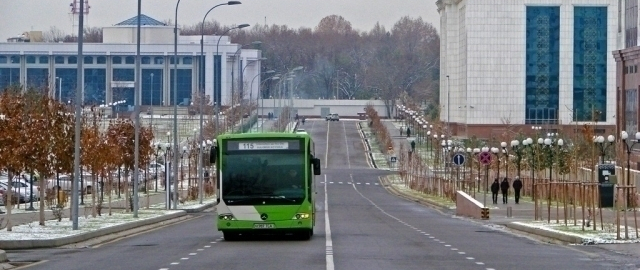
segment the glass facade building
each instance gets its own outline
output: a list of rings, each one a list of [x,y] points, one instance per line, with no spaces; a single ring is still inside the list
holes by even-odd
[[[607,46],[607,7],[582,7],[576,6],[574,9],[574,23],[573,78],[573,99],[574,121],[605,121],[607,114],[606,110],[607,100],[607,58],[610,57]]]
[[[560,72],[559,68],[560,50],[560,7],[527,6],[526,11],[526,91],[525,120],[526,124],[550,124],[557,123],[559,107],[559,78]]]

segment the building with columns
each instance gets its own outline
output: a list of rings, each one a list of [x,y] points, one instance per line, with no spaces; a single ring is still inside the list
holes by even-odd
[[[620,20],[621,11],[617,0],[513,0],[509,1],[491,0],[438,0],[436,4],[441,17],[440,117],[443,122],[450,122],[452,135],[464,137],[476,135],[482,138],[497,137],[508,129],[527,134],[533,131],[542,133],[573,132],[584,123],[597,123],[597,132],[613,131],[616,121],[616,66],[612,52],[621,46]]]
[[[83,104],[106,104],[123,100],[122,106],[134,106],[135,63],[137,32],[137,16],[103,29],[103,43],[84,43],[83,59],[77,58],[77,43],[30,42],[14,38],[8,40],[15,42],[0,43],[0,90],[10,85],[17,84],[27,87],[48,88],[51,96],[66,102],[74,100],[77,83],[77,61],[83,61]],[[254,85],[249,85],[255,76],[259,77],[261,52],[255,49],[242,49],[240,44],[231,43],[228,36],[204,36],[204,55],[201,55],[200,36],[178,36],[177,76],[174,75],[174,28],[142,14],[141,39],[141,105],[146,106],[173,106],[173,81],[177,79],[177,91],[178,105],[188,105],[203,83],[205,95],[212,97],[214,86],[214,56],[218,53],[221,57],[221,98],[223,106],[230,104],[233,95],[238,99],[239,89],[244,89],[243,100],[257,95],[260,79],[255,80]]]

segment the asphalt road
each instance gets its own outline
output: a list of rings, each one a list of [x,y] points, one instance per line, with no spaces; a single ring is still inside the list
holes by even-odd
[[[323,121],[309,121],[302,127],[314,137],[316,154],[323,162],[323,175],[316,178],[318,216],[314,236],[308,241],[277,237],[262,237],[227,243],[215,228],[213,212],[195,214],[191,220],[99,246],[80,249],[57,249],[11,252],[7,255],[13,260],[48,260],[29,269],[65,270],[72,269],[263,269],[353,270],[368,269],[610,269],[639,269],[633,263],[639,263],[637,258],[625,258],[593,249],[576,248],[542,243],[523,236],[519,236],[494,227],[450,216],[389,194],[379,182],[378,177],[389,172],[369,168],[364,152],[364,146],[354,121],[327,122]]]

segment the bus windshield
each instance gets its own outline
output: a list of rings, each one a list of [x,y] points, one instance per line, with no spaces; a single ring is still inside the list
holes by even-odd
[[[305,192],[304,153],[299,151],[294,152],[288,151],[249,151],[240,153],[225,154],[225,162],[221,169],[222,190],[222,198],[227,205],[293,205],[301,204],[305,198]]]

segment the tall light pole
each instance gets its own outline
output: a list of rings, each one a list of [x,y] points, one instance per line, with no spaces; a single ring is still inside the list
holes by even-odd
[[[83,39],[84,17],[84,5],[85,1],[80,1],[79,8],[80,7],[78,33],[78,51],[76,92],[75,99],[75,123],[74,140],[75,138],[74,147],[74,178],[79,180],[80,172],[80,157],[81,123],[81,108],[83,85],[82,81],[83,77]],[[79,181],[73,181],[72,188],[72,207],[71,211],[72,227],[73,230],[78,230],[78,187]]]
[[[216,47],[216,51],[214,65],[214,75],[215,73],[214,80],[214,95],[216,103],[216,133],[219,133],[219,114],[221,103],[221,75],[217,76],[221,72],[221,59],[219,59],[219,44],[222,37],[223,36],[230,31],[236,29],[241,29],[250,26],[249,24],[240,24],[240,25],[230,28],[225,31],[219,36]]]
[[[141,0],[138,0],[137,13],[137,33],[136,54],[135,75],[136,77],[134,102],[135,124],[134,153],[134,179],[133,184],[134,188],[133,193],[133,217],[136,218],[138,217],[139,200],[138,196],[139,176],[139,154],[140,124],[140,120],[141,90],[141,72],[140,65],[141,59],[140,55],[141,31]]]
[[[177,114],[177,93],[178,95],[177,86],[178,88],[177,79],[177,60],[178,62],[177,53],[178,31],[177,27],[178,23],[178,11],[180,0],[178,0],[176,5],[175,12],[174,39],[174,57],[173,55],[174,71],[173,69],[174,78],[173,87],[174,85],[173,94],[174,94],[173,101],[174,112],[173,119],[173,132],[174,136],[173,143],[173,149],[178,149]],[[173,209],[177,209],[178,198],[177,194],[178,184],[177,178],[174,182],[173,202],[174,200]],[[173,172],[177,177],[178,165],[178,156],[174,154],[173,161]],[[169,191],[172,189],[168,188],[166,189]],[[169,174],[169,179],[171,176]]]
[[[450,133],[446,135],[451,136],[450,125],[450,86],[449,75],[446,75],[447,81],[447,132]]]
[[[262,98],[263,117],[263,122],[261,126],[261,131],[264,132],[264,95]],[[276,81],[280,82],[280,79],[279,74],[275,74],[274,76],[270,78],[273,82],[273,80],[278,80]],[[272,109],[275,114],[275,98],[272,94],[271,97],[272,98],[273,98],[274,107]],[[277,88],[277,84],[276,82],[276,86]]]
[[[242,3],[239,1],[229,1],[226,3],[216,5],[208,10],[203,18],[201,26],[201,38],[200,42],[201,48],[199,66],[200,64],[199,74],[204,77],[205,75],[203,71],[205,66],[204,59],[203,39],[204,37],[204,26],[206,18],[211,11],[217,7],[223,5],[236,5]],[[199,118],[199,126],[200,130],[199,137],[199,144],[204,141],[203,134],[203,103],[205,94],[204,85],[204,78],[199,78],[199,105],[198,103],[200,117]],[[202,151],[200,151],[198,155],[198,166],[199,188],[199,200],[201,205],[203,202],[203,183],[204,175],[203,177]],[[216,129],[218,128],[216,125]]]
[[[238,57],[238,53],[245,47],[251,45],[259,45],[263,43],[260,41],[253,41],[253,42],[239,46],[239,47],[233,55],[231,74],[232,82],[231,92],[231,96],[232,106],[234,101],[235,81],[234,75],[236,59]],[[243,76],[244,68],[242,68],[238,77],[239,80],[238,85],[239,91],[238,96],[240,97],[239,99],[241,102],[243,94],[241,94],[243,88],[242,81]],[[241,62],[237,62],[242,66]],[[248,64],[244,66],[248,66]]]
[[[262,72],[255,75],[252,79],[250,89],[250,93],[252,93],[253,81],[254,83],[255,78],[262,74],[271,74],[276,72],[273,70],[267,70],[269,71]],[[259,85],[258,89],[258,93],[260,92],[260,87],[261,89],[262,82],[266,81],[268,79],[264,79]],[[259,95],[257,94],[256,101],[258,104],[257,98],[258,100]],[[264,108],[262,108],[262,113],[264,113]],[[249,100],[249,103],[251,103],[251,97]],[[263,117],[264,119],[264,116]],[[264,124],[264,121],[263,122]]]
[[[62,102],[61,95],[62,97],[62,87],[61,89],[62,83],[62,78],[60,77],[56,77],[56,78],[58,81],[58,97],[59,95],[58,101],[61,102]],[[55,99],[55,94],[54,97]]]
[[[621,137],[624,144],[627,155],[627,163],[626,170],[627,168],[626,183],[627,187],[631,187],[630,172],[630,155],[633,148],[635,144],[640,143],[640,132],[635,133],[635,139],[629,139],[628,133],[625,131],[621,131]],[[628,188],[626,188],[626,195],[627,197],[625,201],[625,209],[628,205],[630,201],[631,203],[630,207],[634,208],[636,207],[636,203],[630,193],[631,190]],[[625,216],[626,219],[626,213]]]

